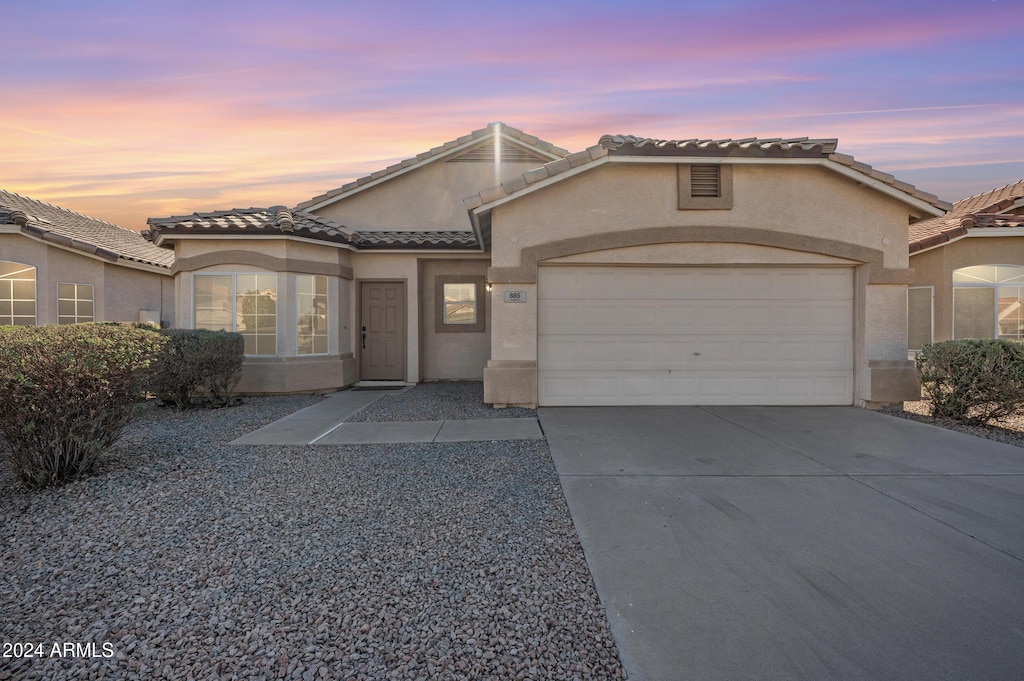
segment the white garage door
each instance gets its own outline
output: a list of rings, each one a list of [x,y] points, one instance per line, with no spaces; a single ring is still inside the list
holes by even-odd
[[[538,338],[539,402],[543,405],[730,405],[852,405],[853,365],[853,272],[852,268],[792,267],[586,267],[542,267],[539,273],[539,334]]]

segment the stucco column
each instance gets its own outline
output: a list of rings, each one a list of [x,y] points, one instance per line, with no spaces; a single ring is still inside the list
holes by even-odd
[[[864,289],[864,305],[861,317],[863,350],[859,355],[857,401],[859,405],[871,407],[920,398],[920,384],[914,363],[908,359],[907,340],[907,287],[903,284],[868,284]]]
[[[536,283],[494,283],[491,296],[492,305],[491,320],[491,357],[484,370],[484,401],[497,407],[510,406],[522,406],[535,407],[538,399],[537,370],[537,333],[538,307]],[[510,300],[506,302],[506,292],[511,293]]]

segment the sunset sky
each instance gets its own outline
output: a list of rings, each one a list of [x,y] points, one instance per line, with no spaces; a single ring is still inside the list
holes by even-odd
[[[147,217],[226,208],[296,203],[498,120],[573,151],[592,145],[606,132],[671,139],[800,136],[839,138],[839,150],[951,201],[1024,178],[1024,0],[755,1],[525,0],[520,2],[312,1],[3,0],[0,4],[0,188],[141,230]]]

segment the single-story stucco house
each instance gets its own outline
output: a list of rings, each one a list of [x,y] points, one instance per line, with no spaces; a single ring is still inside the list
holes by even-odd
[[[0,189],[0,325],[60,324],[97,321],[140,321],[174,326],[174,282],[171,269],[174,257],[172,252],[157,247],[134,231]]]
[[[915,271],[915,279],[908,292],[909,348],[916,351],[929,342],[963,338],[995,338],[1024,339],[1024,238],[1024,180],[1017,183],[958,201],[946,215],[914,223],[909,230],[910,265]]]
[[[511,127],[498,122],[291,208],[276,206],[149,219],[148,239],[174,250],[175,318],[180,326],[232,329],[245,334],[248,354],[240,389],[251,393],[336,389],[359,382],[483,379],[486,403],[502,405],[822,404],[875,406],[919,397],[916,371],[907,357],[907,288],[914,281],[907,248],[911,224],[943,216],[950,205],[836,151],[835,139],[658,140],[605,135],[595,147],[573,154]]]

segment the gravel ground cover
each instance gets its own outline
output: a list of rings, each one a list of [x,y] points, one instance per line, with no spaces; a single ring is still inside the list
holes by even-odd
[[[483,385],[481,381],[422,382],[408,390],[393,394],[387,394],[348,420],[350,422],[388,422],[536,417],[536,410],[514,407],[496,409],[483,403]]]
[[[0,472],[0,644],[41,644],[42,658],[0,658],[0,679],[613,679],[625,676],[544,441],[324,447],[231,447],[222,443],[322,398],[311,396],[252,398],[232,409],[178,413],[146,406],[95,475],[59,488],[28,494],[18,489],[9,471]]]
[[[1024,447],[1024,414],[1015,415],[1002,420],[997,423],[977,426],[965,424],[952,419],[930,417],[930,403],[926,401],[904,402],[903,407],[884,410],[889,414],[903,418],[931,424],[948,429],[966,433],[1020,447]]]

